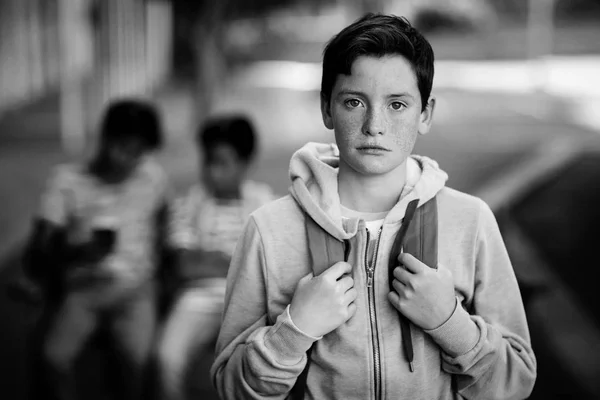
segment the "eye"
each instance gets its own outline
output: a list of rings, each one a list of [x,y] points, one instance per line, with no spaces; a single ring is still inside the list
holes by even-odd
[[[355,108],[360,107],[361,103],[359,100],[355,99],[349,99],[345,101],[346,106],[350,107],[351,108]]]
[[[396,101],[394,102],[392,102],[391,105],[392,109],[397,110],[397,111],[402,109],[406,107],[403,103]]]

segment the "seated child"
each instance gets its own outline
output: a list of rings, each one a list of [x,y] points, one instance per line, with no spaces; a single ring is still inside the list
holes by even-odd
[[[239,116],[228,116],[209,120],[198,133],[197,142],[203,165],[201,179],[177,205],[171,235],[171,245],[181,250],[179,275],[183,287],[165,324],[158,351],[162,399],[185,399],[185,377],[193,355],[205,350],[217,336],[220,325],[228,266],[238,238],[251,212],[273,199],[273,194],[269,186],[246,179],[248,168],[255,154],[255,131],[249,120]]]
[[[159,222],[167,207],[167,181],[165,172],[149,155],[161,146],[162,137],[159,116],[153,106],[138,100],[121,100],[111,104],[103,118],[97,152],[89,162],[82,165],[66,164],[56,168],[41,199],[41,208],[29,249],[38,261],[30,265],[30,275],[42,285],[46,285],[55,305],[49,312],[49,323],[43,334],[43,357],[52,398],[76,399],[74,363],[87,342],[98,329],[108,331],[111,343],[119,353],[119,395],[128,399],[141,399],[143,374],[150,354],[155,330],[156,306],[154,283],[158,258],[155,250],[159,241]]]

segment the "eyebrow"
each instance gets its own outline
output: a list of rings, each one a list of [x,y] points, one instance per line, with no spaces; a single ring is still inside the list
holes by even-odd
[[[349,95],[364,96],[364,93],[363,93],[359,91],[349,90],[343,89],[337,94],[340,95]]]
[[[342,89],[338,94],[339,95],[348,95],[361,96],[365,96],[365,94],[364,93],[359,91]],[[415,97],[409,93],[404,92],[400,93],[389,94],[386,98],[392,98],[405,97],[409,98],[413,100],[415,99]]]

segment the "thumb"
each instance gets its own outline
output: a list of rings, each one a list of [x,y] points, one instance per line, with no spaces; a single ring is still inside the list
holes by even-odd
[[[326,278],[329,278],[333,280],[338,280],[342,275],[347,274],[352,272],[352,267],[349,263],[345,262],[337,262],[326,270],[322,275]]]
[[[304,276],[300,279],[299,283],[302,283],[307,282],[313,278],[314,276],[313,272],[309,272],[308,274]]]
[[[436,268],[438,273],[439,274],[446,279],[450,279],[453,277],[452,270],[443,264],[442,263],[438,263]]]

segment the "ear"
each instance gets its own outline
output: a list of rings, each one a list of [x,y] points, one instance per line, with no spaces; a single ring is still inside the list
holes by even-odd
[[[323,122],[326,128],[330,130],[333,130],[333,122],[330,110],[330,100],[327,99],[323,93],[321,93],[320,98],[321,111],[322,115]]]
[[[421,111],[420,118],[418,129],[419,134],[424,135],[429,132],[432,124],[433,116],[436,103],[436,99],[434,96],[430,96],[426,106],[425,110]]]

